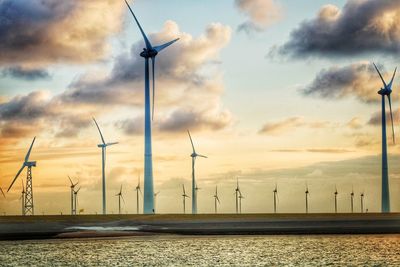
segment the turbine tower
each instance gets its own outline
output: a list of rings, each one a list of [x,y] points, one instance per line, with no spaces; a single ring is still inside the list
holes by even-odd
[[[118,205],[119,209],[117,210],[119,210],[119,214],[121,214],[121,199],[122,199],[124,204],[125,204],[124,197],[123,199],[122,192],[122,183],[120,189],[119,193],[114,196],[118,196]]]
[[[309,210],[308,203],[308,197],[309,193],[308,184],[306,184],[305,198],[306,212],[307,214]]]
[[[21,180],[22,188],[20,200],[21,200],[21,207],[22,205],[21,213],[24,217],[25,214],[25,192],[26,194],[24,184],[22,178]]]
[[[207,158],[207,156],[201,155],[196,153],[195,149],[189,130],[187,130],[190,140],[192,147],[192,154],[190,155],[192,159],[192,214],[197,214],[197,190],[198,190],[195,178],[195,164],[197,157],[200,157]]]
[[[153,213],[157,213],[156,212],[157,204],[156,206],[157,202],[157,197],[160,192],[159,190],[158,192],[154,193],[154,204],[155,212]]]
[[[352,191],[350,195],[351,197],[351,213],[355,212],[354,211],[354,191],[352,187]]]
[[[137,197],[137,214],[139,214],[139,192],[141,196],[142,194],[142,193],[140,185],[140,175],[139,173],[138,179],[138,183],[135,189]]]
[[[7,192],[11,189],[14,183],[18,177],[25,167],[27,167],[27,174],[26,189],[24,201],[24,215],[28,214],[33,215],[34,215],[34,206],[33,197],[32,176],[32,172],[31,168],[36,166],[36,161],[29,161],[29,157],[34,143],[36,138],[35,136],[28,151],[25,157],[24,163],[16,175],[14,179],[8,189]]]
[[[392,133],[393,143],[395,143],[395,139],[393,122],[393,118],[391,102],[392,85],[396,72],[397,68],[395,69],[391,80],[389,84],[386,83],[381,74],[379,70],[375,64],[373,64],[381,79],[384,87],[379,90],[377,94],[381,95],[382,115],[382,159],[382,182],[381,205],[381,212],[390,212],[390,199],[389,184],[388,165],[387,152],[386,119],[385,96],[387,96],[389,105],[391,122],[392,126]]]
[[[159,46],[153,46],[148,39],[134,13],[126,0],[125,1],[143,37],[146,46],[140,54],[145,60],[145,130],[145,149],[144,158],[145,156],[144,165],[144,195],[143,212],[146,214],[154,213],[154,196],[153,179],[152,156],[152,144],[151,121],[154,116],[155,83],[155,60],[158,53],[178,40],[179,38],[176,39]],[[150,88],[149,65],[149,58],[152,62],[152,80],[153,84],[152,97],[152,111],[150,115]]]
[[[360,200],[361,204],[360,202],[361,206],[360,205],[361,208],[361,213],[364,213],[364,193],[363,191],[360,195]]]
[[[337,197],[338,193],[336,185],[335,185],[334,200],[335,204],[334,202],[335,209],[335,213],[337,213]]]
[[[278,212],[277,211],[277,201],[278,195],[277,184],[275,184],[275,187],[273,191],[273,197],[274,213]]]
[[[76,216],[77,204],[78,204],[77,195],[81,188],[80,186],[78,189],[79,190],[73,191],[74,197],[74,204],[75,214]]]
[[[213,197],[214,197],[215,211],[216,215],[217,213],[217,204],[220,204],[220,201],[218,195],[218,190],[216,185],[215,193]]]
[[[185,215],[186,211],[186,198],[190,198],[189,197],[186,193],[184,184],[182,185],[183,191],[183,195],[182,193],[183,201],[183,212]]]
[[[69,180],[71,185],[70,184],[71,194],[71,215],[76,215],[76,207],[74,205],[74,190],[75,186],[80,182],[73,183],[71,178],[69,177],[71,176],[68,176]]]
[[[239,212],[239,195],[241,194],[239,186],[238,177],[237,180],[237,186],[235,190],[235,191],[234,195],[235,193],[236,214],[240,213]]]
[[[242,211],[242,199],[244,199],[244,197],[241,192],[240,190],[239,192],[239,197],[238,195],[239,203],[239,212],[241,215]]]
[[[102,149],[102,211],[104,216],[106,213],[106,177],[105,173],[106,155],[106,148],[109,146],[113,145],[118,144],[118,142],[106,143],[99,127],[95,119],[94,117],[93,120],[99,132],[101,139],[102,143],[97,145]]]

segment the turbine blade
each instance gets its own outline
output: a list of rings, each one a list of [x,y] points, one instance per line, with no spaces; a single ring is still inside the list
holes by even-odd
[[[185,190],[185,188],[183,184],[182,186],[183,190],[183,194],[186,195]]]
[[[149,41],[141,26],[134,13],[127,1],[128,0],[125,0],[126,3],[137,24],[140,30],[145,42],[147,50],[148,49],[152,49],[151,43]]]
[[[74,185],[69,175],[68,176],[68,177],[72,186]]]
[[[152,78],[153,82],[152,95],[152,121],[154,118],[154,110],[155,94],[155,56],[153,56],[152,58],[151,56],[152,62]]]
[[[121,195],[121,200],[122,198],[124,205],[125,203],[124,199],[121,193],[120,197]]]
[[[390,110],[390,114],[392,129],[392,134],[393,142],[395,145],[395,135],[394,128],[393,115],[392,111],[391,98],[390,93],[388,96],[387,94]]]
[[[195,152],[195,150],[194,145],[192,140],[191,135],[189,130],[187,130],[191,143],[193,151],[194,154]]]
[[[373,64],[381,79],[385,87],[386,89],[387,87],[387,85],[382,76],[379,70],[375,64],[374,62]]]
[[[220,199],[219,201],[218,195],[216,198],[219,204],[220,204]]]
[[[112,143],[107,143],[106,146],[109,146],[114,145],[120,143],[118,142],[110,142]]]
[[[4,193],[4,192],[0,186],[0,191],[4,198],[6,198],[5,194]]]
[[[209,158],[208,157],[203,155],[197,154],[197,156],[205,158]]]
[[[181,38],[177,38],[173,40],[164,44],[157,46],[154,47],[154,49],[158,52],[162,51],[162,50],[171,45],[180,39]]]
[[[121,185],[119,194],[122,194],[122,183]]]
[[[20,174],[25,167],[25,165],[22,165],[22,166],[16,175],[14,179],[8,189],[7,192],[9,192],[9,191]]]
[[[388,83],[388,88],[391,89],[394,79],[395,75],[396,75],[397,67],[396,67],[393,74],[392,78],[389,84]]]
[[[31,151],[36,138],[35,136],[28,151],[25,158],[25,162],[28,162]]]
[[[101,137],[101,139],[104,145],[106,145],[105,141],[102,134],[100,129],[98,125],[96,120],[95,119],[94,117],[93,119],[97,127]]]

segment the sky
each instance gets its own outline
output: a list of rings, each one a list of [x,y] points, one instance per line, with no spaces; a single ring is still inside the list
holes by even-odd
[[[243,212],[273,212],[273,187],[278,186],[278,212],[305,212],[305,187],[310,187],[310,212],[333,212],[335,186],[338,190],[339,211],[350,212],[350,191],[355,191],[355,210],[360,210],[360,194],[365,193],[366,206],[370,212],[380,210],[380,160],[381,146],[380,97],[376,92],[383,86],[372,64],[376,63],[387,80],[391,78],[400,49],[400,5],[399,1],[355,0],[258,0],[188,1],[137,0],[129,2],[154,46],[179,37],[179,41],[161,52],[156,63],[156,98],[153,126],[153,165],[155,192],[160,191],[156,201],[156,213],[182,213],[182,183],[189,191],[191,180],[191,145],[186,131],[190,129],[197,152],[209,156],[196,161],[196,174],[198,186],[198,213],[214,212],[214,192],[217,185],[221,203],[218,211],[229,213],[235,210],[234,190],[238,178],[243,196]],[[82,186],[78,196],[79,208],[89,215],[101,211],[101,150],[97,146],[101,141],[92,117],[98,121],[107,142],[120,142],[107,150],[107,211],[115,213],[119,210],[117,194],[122,184],[124,200],[123,212],[136,213],[136,187],[139,177],[143,187],[144,60],[139,55],[145,44],[124,1],[106,0],[76,1],[36,0],[0,0],[0,129],[0,187],[6,190],[19,170],[32,139],[37,136],[30,159],[38,162],[33,170],[35,213],[56,214],[70,212],[69,175]],[[399,148],[388,133],[389,169],[392,211],[400,211],[400,170],[395,163],[400,159]],[[0,198],[0,213],[20,214],[21,180],[26,178],[25,170],[4,198]],[[395,131],[399,131],[398,80],[396,76],[392,93]]]

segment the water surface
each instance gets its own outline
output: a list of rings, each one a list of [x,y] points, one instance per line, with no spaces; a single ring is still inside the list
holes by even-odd
[[[400,266],[400,235],[350,235],[332,236],[322,235],[320,236],[205,236],[198,237],[188,236],[156,236],[103,239],[77,239],[55,240],[25,241],[0,241],[0,266]]]

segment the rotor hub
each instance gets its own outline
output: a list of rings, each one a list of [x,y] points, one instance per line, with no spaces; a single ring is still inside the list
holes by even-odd
[[[150,58],[154,57],[159,53],[154,49],[150,49],[144,48],[142,52],[141,51],[140,56],[146,58]]]

